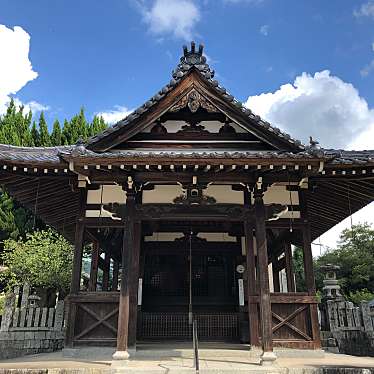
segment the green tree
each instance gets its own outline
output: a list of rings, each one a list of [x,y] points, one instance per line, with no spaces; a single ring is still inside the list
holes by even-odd
[[[44,112],[42,111],[40,115],[39,122],[39,138],[40,146],[46,147],[51,145],[50,134],[49,136],[48,127],[46,121],[45,122]]]
[[[295,246],[293,252],[293,267],[295,278],[296,288],[298,292],[301,292],[306,291],[305,273],[304,268],[303,250],[301,247]]]
[[[3,192],[0,197],[0,237],[1,241],[2,241],[8,238],[17,238],[19,235],[19,230],[16,224],[15,219],[15,212],[14,205],[13,201],[7,193]]]
[[[348,297],[366,289],[369,293],[374,293],[374,229],[370,227],[367,223],[352,226],[352,228],[344,230],[340,236],[340,240],[336,249],[332,249],[326,252],[315,261],[316,271],[319,275],[317,279],[317,287],[322,288],[322,272],[319,268],[323,265],[330,263],[340,266],[338,273],[338,278],[344,294]]]
[[[32,125],[31,132],[31,136],[32,146],[36,146],[34,147],[40,146],[40,137],[39,132],[36,124],[34,120]],[[7,144],[9,144],[8,142]]]
[[[83,141],[87,140],[89,133],[89,125],[86,120],[84,113],[84,109],[82,107],[79,114],[74,116],[70,121],[65,120],[62,132],[63,139],[63,143],[67,145],[71,144],[75,144],[81,138]]]
[[[62,145],[62,133],[59,121],[57,120],[56,119],[53,125],[53,129],[50,137],[52,146],[57,146]]]
[[[47,289],[52,289],[63,293],[68,290],[71,276],[73,251],[71,246],[66,239],[51,229],[41,231],[37,231],[32,234],[28,234],[26,239],[7,239],[4,244],[4,251],[1,256],[6,269],[1,273],[1,277],[5,280],[9,287],[16,285],[21,285],[26,282],[30,283],[34,287],[41,287]]]
[[[23,106],[17,107],[13,99],[12,99],[8,105],[6,113],[0,117],[0,142],[4,144],[10,144],[18,146],[28,146],[32,144],[31,138],[30,127],[32,116],[31,112],[25,115],[23,112],[24,108]]]
[[[101,132],[107,128],[107,126],[102,116],[97,116],[95,115],[92,122],[89,127],[88,137],[89,136],[91,136],[96,135],[96,134]]]
[[[0,243],[9,238],[17,239],[17,238],[21,237],[25,238],[27,233],[33,231],[34,227],[34,222],[39,228],[44,227],[40,220],[35,221],[32,212],[20,206],[16,203],[13,200],[5,191],[0,191]]]

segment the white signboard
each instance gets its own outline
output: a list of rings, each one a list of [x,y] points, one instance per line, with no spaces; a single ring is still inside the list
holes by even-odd
[[[139,278],[138,289],[138,306],[141,306],[142,304],[142,278]]]
[[[239,299],[239,304],[240,306],[244,306],[244,286],[243,279],[238,279],[238,283]]]

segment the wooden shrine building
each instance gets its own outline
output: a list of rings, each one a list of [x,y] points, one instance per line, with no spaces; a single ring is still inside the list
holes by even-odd
[[[0,145],[0,182],[18,202],[29,208],[73,243],[75,248],[71,292],[68,298],[67,347],[108,345],[117,347],[116,358],[126,359],[128,348],[140,341],[182,341],[191,339],[190,313],[197,322],[199,340],[249,342],[252,347],[263,346],[264,362],[273,360],[273,346],[307,349],[320,349],[320,341],[315,284],[312,263],[311,242],[339,222],[372,201],[374,196],[374,151],[358,152],[320,149],[313,140],[307,147],[254,114],[231,95],[213,78],[214,74],[203,55],[203,47],[191,43],[190,49],[184,48],[184,53],[168,84],[126,118],[86,142],[71,146],[44,148],[23,148]],[[295,283],[292,266],[292,245],[303,247],[306,288],[301,290]],[[81,280],[83,253],[91,253],[91,269],[88,283]]]

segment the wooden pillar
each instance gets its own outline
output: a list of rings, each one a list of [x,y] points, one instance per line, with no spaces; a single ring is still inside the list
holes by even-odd
[[[134,218],[135,208],[135,190],[131,189],[127,189],[126,208],[126,213],[124,233],[122,252],[122,261],[121,284],[119,303],[118,325],[117,336],[117,349],[113,356],[113,360],[127,360],[129,357],[128,351],[129,315],[130,308],[129,307],[129,296],[130,290],[129,279],[130,267],[132,263],[132,259],[134,236],[134,228],[135,222]]]
[[[83,219],[85,215],[86,199],[86,188],[79,188],[79,207],[76,224],[74,246],[74,253],[70,294],[77,294],[80,290],[83,250],[85,225],[84,227]],[[65,337],[65,346],[69,348],[73,347],[74,332],[77,307],[75,303],[71,303],[67,297],[67,327]]]
[[[94,240],[92,244],[91,260],[90,275],[88,290],[89,291],[96,291],[97,283],[98,265],[100,249],[99,244],[97,240]]]
[[[253,233],[253,224],[247,219],[244,223],[244,227],[246,248],[246,257],[247,279],[247,287],[248,293],[247,297],[248,301],[248,307],[249,329],[250,343],[251,347],[257,347],[260,345],[259,336],[258,309],[256,298],[258,294],[258,291],[256,283],[256,262],[254,250]]]
[[[313,265],[313,261],[311,243],[311,236],[309,219],[308,214],[307,198],[305,189],[304,190],[299,191],[299,200],[301,215],[302,222],[303,250],[304,268],[305,280],[308,294],[312,296],[316,295],[315,279]],[[320,331],[319,325],[318,316],[317,304],[310,304],[309,308],[310,316],[311,332],[314,343],[314,348],[321,348]]]
[[[81,275],[82,264],[83,250],[84,232],[85,228],[83,223],[78,221],[76,225],[75,239],[74,248],[74,256],[73,261],[72,278],[70,292],[72,294],[78,293],[80,289]]]
[[[116,260],[114,260],[113,263],[113,270],[112,285],[111,290],[113,291],[117,291],[118,287],[118,283],[119,267],[119,262]]]
[[[292,252],[291,243],[287,241],[285,242],[284,243],[284,249],[286,265],[286,271],[287,287],[287,291],[290,293],[296,292],[294,275],[292,257]]]
[[[272,265],[273,284],[274,292],[280,292],[280,281],[279,276],[281,268],[280,270],[279,268],[279,262],[277,258],[273,258]]]
[[[130,306],[129,335],[129,346],[134,348],[136,344],[137,328],[137,315],[138,309],[137,304],[138,296],[139,274],[140,247],[141,229],[141,223],[136,221],[134,229],[134,239],[133,246],[132,261],[130,267],[130,277],[129,281],[130,291]]]
[[[311,243],[311,239],[310,226],[308,217],[307,198],[304,191],[302,189],[299,193],[300,206],[302,225],[303,249],[304,271],[307,290],[309,295],[315,295],[316,293],[314,272],[313,265],[313,261]]]
[[[103,267],[103,271],[102,290],[104,291],[108,291],[109,287],[110,269],[110,251],[107,247],[105,250],[105,253]]]
[[[266,217],[265,206],[263,200],[263,191],[255,188],[254,195],[255,226],[257,249],[258,266],[260,305],[261,335],[263,353],[261,357],[261,365],[270,365],[275,361],[276,357],[273,351],[272,319],[268,267],[268,260],[267,245],[265,221]]]

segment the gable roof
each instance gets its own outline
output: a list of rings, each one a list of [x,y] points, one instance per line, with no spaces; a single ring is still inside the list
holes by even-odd
[[[111,148],[111,146],[123,141],[135,133],[140,130],[136,126],[141,124],[142,119],[149,117],[153,121],[157,115],[150,116],[150,112],[156,112],[161,103],[176,90],[189,75],[194,75],[202,84],[206,86],[213,96],[220,99],[221,103],[240,119],[240,125],[246,126],[248,131],[253,132],[258,136],[264,136],[283,146],[283,151],[296,152],[306,151],[309,147],[304,146],[299,140],[294,139],[288,134],[275,127],[255,114],[232,96],[217,80],[214,80],[214,72],[206,62],[206,58],[203,54],[203,47],[201,44],[197,50],[194,42],[191,42],[191,48],[189,51],[185,45],[183,48],[184,55],[180,58],[180,62],[172,73],[172,80],[144,104],[135,110],[125,118],[102,132],[90,138],[87,143],[87,148],[93,151],[103,152]],[[117,141],[119,134],[121,139]],[[126,137],[126,132],[130,135]]]

